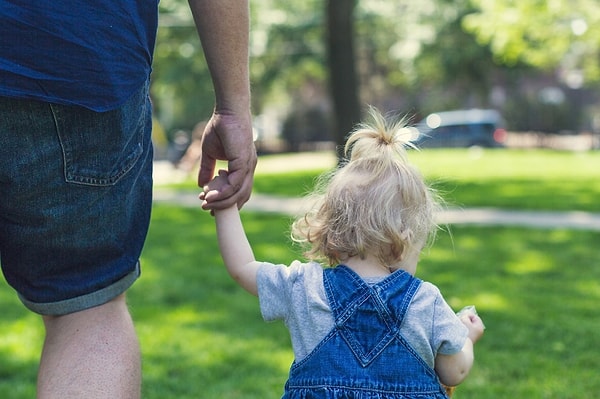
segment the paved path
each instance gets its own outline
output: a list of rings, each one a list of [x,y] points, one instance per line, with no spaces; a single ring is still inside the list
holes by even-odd
[[[535,211],[537,212],[488,208],[470,208],[468,209],[450,209],[440,213],[438,217],[438,223],[443,224],[499,225],[518,226],[525,226],[539,228],[558,228],[583,229],[600,231],[600,214],[579,211],[559,212]],[[173,183],[187,179],[186,173],[175,169],[167,162],[155,162],[155,182],[157,186],[154,193],[154,201],[158,203],[174,203],[184,206],[199,207],[199,201],[195,192],[184,192],[160,187],[160,184]],[[243,209],[264,212],[282,213],[290,215],[300,215],[306,207],[306,203],[302,199],[272,196],[261,194],[253,194],[249,202],[245,205]],[[304,168],[325,168],[335,164],[335,156],[331,154],[309,154],[301,154],[296,160],[293,156],[280,157],[273,157],[267,162],[259,162],[259,167],[264,170],[277,170],[285,167]]]

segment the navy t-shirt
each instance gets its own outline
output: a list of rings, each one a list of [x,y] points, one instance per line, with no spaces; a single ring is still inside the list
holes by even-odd
[[[80,105],[96,111],[104,111],[116,108],[123,103],[149,78],[158,20],[158,0],[0,0],[0,96],[35,99],[64,104]]]

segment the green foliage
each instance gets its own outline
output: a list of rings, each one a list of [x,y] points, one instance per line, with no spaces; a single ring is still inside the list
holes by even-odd
[[[494,1],[470,0],[478,10],[465,18],[464,25],[467,30],[476,34],[481,44],[489,44],[497,60],[508,65],[514,65],[519,62],[524,62],[539,68],[553,68],[559,65],[568,69],[583,69],[591,82],[600,78],[597,60],[600,50],[600,5],[595,0],[565,0],[549,1],[533,0],[523,1],[501,0]]]
[[[514,99],[524,95],[522,81],[545,71],[560,67],[562,81],[573,87],[589,86],[600,81],[600,67],[597,61],[600,48],[600,8],[595,0],[522,1],[440,0],[422,0],[417,2],[358,1],[355,14],[355,42],[361,101],[387,108],[408,109],[423,113],[472,105],[489,106],[491,87],[501,85],[506,90],[507,106],[515,110],[523,107]],[[326,105],[329,97],[325,48],[325,1],[251,0],[251,73],[254,113],[259,114],[267,111],[281,122],[290,110]],[[154,66],[152,93],[157,117],[169,133],[175,129],[191,130],[196,123],[207,118],[213,107],[212,86],[186,0],[165,0],[160,3],[161,14]],[[574,116],[573,108],[565,107],[559,111],[568,115],[560,120],[571,129],[580,128],[583,123]],[[519,75],[520,79],[514,80],[510,76]],[[516,111],[513,116],[523,117]]]
[[[323,44],[323,12],[324,8],[321,1],[291,2],[272,0],[265,2],[261,1],[252,3],[253,16],[252,21],[252,79],[259,94],[267,92],[276,84],[278,89],[295,91],[302,87],[305,82],[316,79],[321,81],[325,79],[325,71],[323,67],[325,63],[325,52]]]
[[[455,83],[458,74],[461,81],[474,69],[479,70],[472,80],[485,85],[485,64],[489,62],[489,57],[469,36],[464,34],[458,22],[465,11],[466,2],[440,5],[441,0],[426,0],[410,3],[358,2],[356,13],[356,51],[363,97],[368,102],[380,102],[387,98],[398,96],[398,90],[405,92],[409,99],[422,93],[424,83],[430,86]],[[269,106],[284,114],[288,107],[307,106],[313,105],[317,98],[327,98],[327,66],[324,44],[325,32],[324,19],[325,1],[294,2],[275,0],[251,2],[252,23],[251,36],[251,77],[253,85],[253,106],[257,114]],[[191,129],[195,123],[208,116],[213,106],[211,82],[187,4],[184,0],[168,0],[161,3],[161,25],[158,32],[152,90],[158,118],[168,130],[179,128]]]
[[[151,92],[155,114],[161,123],[169,132],[175,129],[191,130],[195,124],[210,117],[214,104],[212,83],[188,5],[186,1],[176,0],[160,1],[160,21],[157,37],[153,67]]]

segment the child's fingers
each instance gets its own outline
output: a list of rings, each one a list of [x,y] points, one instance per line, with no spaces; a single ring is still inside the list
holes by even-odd
[[[465,325],[468,329],[468,334],[469,338],[473,341],[473,343],[477,342],[484,332],[485,327],[482,320],[478,315],[474,314],[466,314],[461,317],[461,320]]]
[[[200,192],[198,196],[202,203],[202,208],[207,210],[207,205],[213,198],[218,197],[225,187],[229,184],[227,176],[228,176],[228,172],[221,168],[218,172],[217,176],[214,176],[212,180],[205,184],[202,188],[202,192]]]

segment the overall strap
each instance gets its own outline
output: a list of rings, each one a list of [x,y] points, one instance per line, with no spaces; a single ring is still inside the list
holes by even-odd
[[[334,317],[336,330],[341,335],[363,367],[372,362],[399,334],[400,326],[413,296],[419,288],[421,281],[408,273],[400,270],[395,272],[379,283],[372,285],[367,285],[359,276],[346,266],[340,265],[334,268],[325,269],[323,279],[326,293]]]

